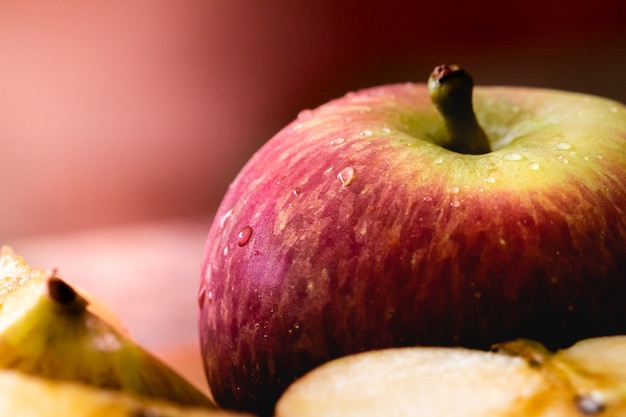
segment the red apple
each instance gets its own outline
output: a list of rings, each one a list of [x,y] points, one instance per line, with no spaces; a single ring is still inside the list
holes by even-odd
[[[306,110],[261,148],[243,168],[225,195],[208,235],[199,296],[201,342],[207,377],[215,400],[221,405],[270,415],[278,397],[293,380],[325,361],[352,353],[393,346],[426,345],[486,347],[493,343],[522,337],[534,339],[554,349],[583,338],[626,332],[626,107],[616,102],[580,94],[537,89],[506,87],[478,87],[472,92],[472,78],[456,67],[439,67],[428,83],[388,85],[347,94],[314,110]]]

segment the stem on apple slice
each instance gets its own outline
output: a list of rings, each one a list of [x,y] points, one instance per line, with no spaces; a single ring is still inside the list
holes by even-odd
[[[491,151],[490,144],[486,134],[478,123],[473,109],[472,100],[473,81],[470,75],[458,66],[439,65],[432,72],[428,81],[428,87],[431,99],[433,103],[444,118],[446,128],[449,135],[449,142],[445,148],[458,153],[478,155],[487,153]]]
[[[55,304],[68,311],[84,311],[87,304],[86,300],[78,294],[74,288],[61,279],[56,276],[56,271],[53,271],[51,275],[47,279],[47,291],[50,298]]]

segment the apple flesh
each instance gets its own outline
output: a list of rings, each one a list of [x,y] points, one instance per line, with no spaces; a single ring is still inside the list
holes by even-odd
[[[552,355],[539,346],[523,342],[512,342],[515,348],[523,348],[519,356],[460,348],[414,347],[386,349],[346,356],[327,363],[307,374],[289,387],[276,405],[276,417],[373,416],[424,416],[503,417],[522,416],[526,417],[619,416],[626,412],[626,375],[623,370],[626,356],[626,335],[588,340]]]
[[[586,95],[528,88],[476,87],[473,96],[475,114],[490,142],[490,152],[478,156],[447,150],[450,138],[441,115],[433,105],[426,84],[386,85],[348,94],[315,109],[304,111],[256,153],[237,176],[224,197],[208,235],[199,294],[200,315],[199,328],[206,373],[216,403],[268,415],[282,391],[299,376],[330,359],[367,350],[410,345],[460,345],[479,348],[521,337],[537,340],[551,348],[564,347],[582,338],[626,332],[626,119],[626,108],[619,103]]]
[[[0,369],[0,415],[5,416],[32,417],[56,417],[61,416],[84,417],[253,417],[252,415],[206,407],[184,405],[162,399],[139,397],[127,392],[106,389],[74,381],[60,381],[26,374],[13,370]]]

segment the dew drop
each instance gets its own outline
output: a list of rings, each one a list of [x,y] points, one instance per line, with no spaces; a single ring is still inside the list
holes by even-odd
[[[299,187],[297,187],[293,189],[292,192],[293,195],[296,196],[300,195],[302,193],[302,189]]]
[[[338,177],[342,184],[342,186],[346,187],[350,185],[352,183],[356,176],[356,172],[354,168],[352,167],[346,167],[336,176]]]
[[[206,287],[203,285],[202,285],[199,291],[197,300],[199,308],[203,308],[205,302],[206,296]]]
[[[484,178],[484,182],[491,183],[495,183],[496,181],[497,180],[493,177],[491,176],[487,176],[489,177]]]
[[[226,256],[228,255],[229,251],[229,247],[227,246],[225,246],[223,250],[223,255]]]
[[[305,110],[300,111],[297,117],[300,120],[309,120],[313,118],[313,111],[309,109],[305,109]]]
[[[443,159],[441,158],[436,158],[438,159],[433,160],[432,164],[439,164],[443,163]]]
[[[423,196],[423,201],[430,202],[433,200],[431,196],[425,196],[424,198]]]
[[[245,226],[239,233],[237,236],[237,242],[238,246],[242,247],[246,245],[249,241],[251,237],[252,233],[252,228],[249,226]]]
[[[568,143],[562,142],[553,146],[553,149],[556,150],[567,150],[571,148],[571,145]]]
[[[220,217],[219,226],[221,230],[224,226],[227,220],[231,217],[233,213],[233,209],[229,209],[225,214]]]
[[[455,208],[460,206],[460,202],[457,200],[455,200],[450,203],[451,208],[452,207],[456,207]]]
[[[341,137],[338,137],[330,142],[331,145],[339,145],[345,142],[345,138]]]
[[[367,137],[372,136],[373,132],[371,130],[367,129],[360,132],[360,136],[365,137]]]
[[[528,164],[528,168],[535,171],[539,169],[540,167],[539,163],[535,162],[533,162]]]
[[[508,154],[504,155],[504,159],[508,161],[519,161],[524,159],[525,158],[521,155],[516,153],[510,153],[512,154]]]

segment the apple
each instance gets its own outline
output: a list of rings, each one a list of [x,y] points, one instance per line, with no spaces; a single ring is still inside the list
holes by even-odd
[[[328,362],[308,373],[291,385],[277,403],[275,417],[373,416],[423,416],[504,417],[519,416],[530,417],[617,416],[626,414],[626,335],[584,340],[567,349],[552,354],[539,344],[526,341],[515,341],[504,344],[499,352],[488,352],[463,348],[423,347],[391,348],[350,355]]]
[[[366,350],[415,345],[462,346],[478,348],[521,337],[537,340],[552,349],[567,346],[580,338],[626,333],[626,106],[614,101],[577,93],[517,87],[475,87],[469,74],[456,66],[439,66],[426,84],[412,83],[379,86],[349,93],[314,110],[306,110],[258,150],[229,186],[208,233],[199,292],[199,331],[206,376],[217,404],[269,416],[282,391],[298,377],[328,360]]]

